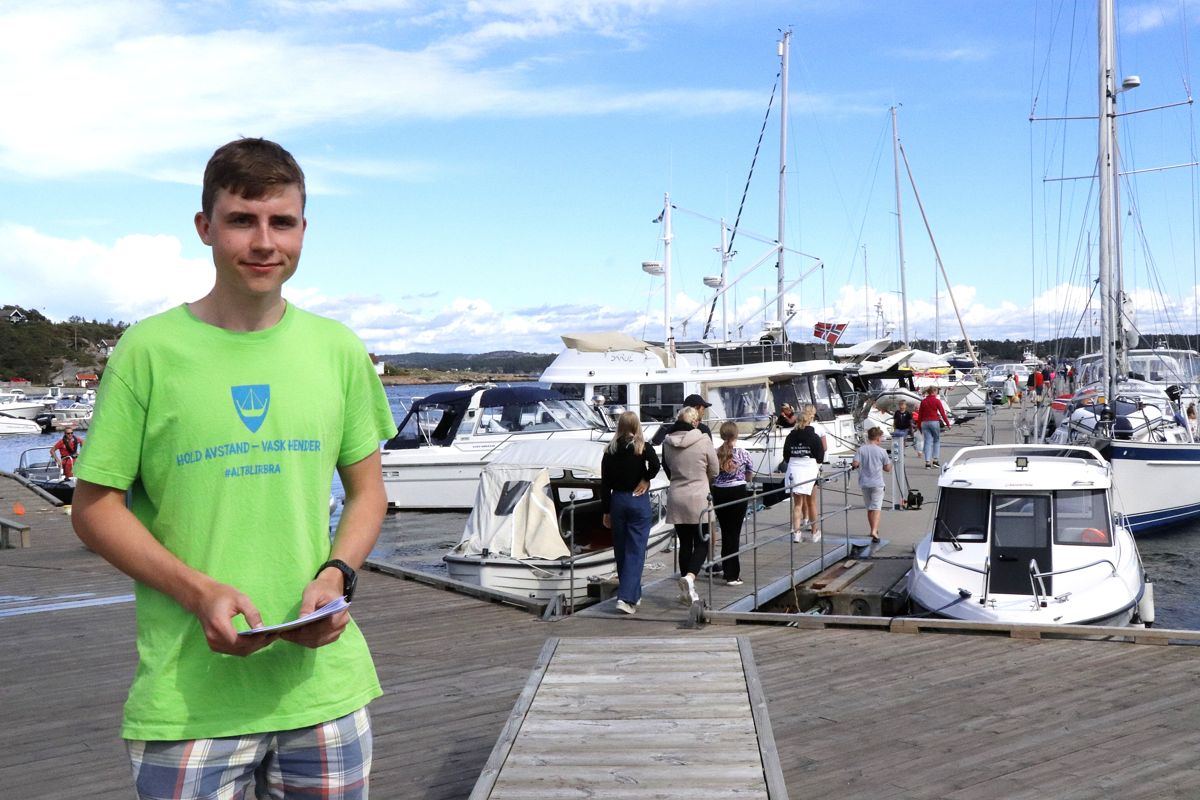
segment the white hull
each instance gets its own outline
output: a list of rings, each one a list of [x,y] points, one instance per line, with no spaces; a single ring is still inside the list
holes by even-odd
[[[29,401],[27,402],[0,403],[0,413],[5,414],[22,419],[33,420],[37,415],[45,412],[45,407],[42,403],[35,401]]]
[[[1128,525],[1133,532],[1140,533],[1159,527],[1177,524],[1200,515],[1200,443],[1161,443],[1141,442],[1134,444],[1114,442],[1106,454],[1113,468],[1114,480],[1114,508],[1128,519]]]
[[[40,426],[31,419],[12,417],[0,416],[0,435],[5,434],[34,434],[42,432]]]
[[[608,548],[577,557],[572,575],[569,561],[533,559],[521,561],[512,558],[492,556],[447,555],[443,556],[450,578],[519,598],[547,602],[559,595],[572,596],[577,603],[587,599],[589,578],[602,579],[616,574],[613,549]],[[660,526],[651,531],[646,558],[664,551],[675,533],[672,526]]]
[[[484,462],[450,461],[446,463],[417,463],[407,464],[385,463],[383,467],[384,486],[389,506],[398,509],[458,510],[472,508]],[[385,450],[384,459],[389,454]]]

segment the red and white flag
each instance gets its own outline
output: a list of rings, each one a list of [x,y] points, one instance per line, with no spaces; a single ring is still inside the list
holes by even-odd
[[[813,332],[814,337],[822,339],[831,344],[837,343],[847,327],[846,323],[836,323],[818,322],[815,326]]]

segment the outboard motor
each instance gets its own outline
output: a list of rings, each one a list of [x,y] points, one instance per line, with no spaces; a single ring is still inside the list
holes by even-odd
[[[42,413],[35,416],[34,422],[39,425],[43,434],[54,433],[53,420],[54,422],[54,415],[50,413]]]

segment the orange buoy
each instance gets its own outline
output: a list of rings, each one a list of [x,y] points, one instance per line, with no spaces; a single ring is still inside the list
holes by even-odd
[[[13,514],[17,516],[23,516],[25,513],[25,508],[21,502],[15,502],[12,508]]]
[[[1108,534],[1104,531],[1094,528],[1087,528],[1082,531],[1080,538],[1082,542],[1093,543],[1107,544],[1109,540]]]

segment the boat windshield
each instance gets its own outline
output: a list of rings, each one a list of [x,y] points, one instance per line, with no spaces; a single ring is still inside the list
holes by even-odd
[[[933,541],[959,543],[987,541],[990,529],[999,547],[1040,547],[1047,539],[1046,522],[1052,519],[1054,542],[1060,545],[1106,546],[1112,544],[1111,525],[1106,494],[1104,489],[1064,490],[1031,493],[993,492],[986,490],[946,487],[941,490],[933,537]]]
[[[560,431],[607,430],[604,422],[589,405],[580,400],[542,399],[537,401],[482,407],[478,411],[467,409],[461,402],[433,403],[427,402],[416,404],[402,422],[396,436],[386,444],[386,449],[402,449],[426,446],[448,446],[456,437],[477,434],[534,432],[551,433]]]
[[[469,415],[460,427],[459,433],[503,433],[572,431],[604,428],[586,403],[579,400],[543,399],[535,402],[508,404],[495,406],[481,407],[475,421]]]
[[[1197,381],[1200,364],[1197,359],[1197,354],[1184,351],[1171,351],[1166,350],[1147,353],[1131,354],[1128,360],[1130,377],[1161,384],[1193,383]]]

